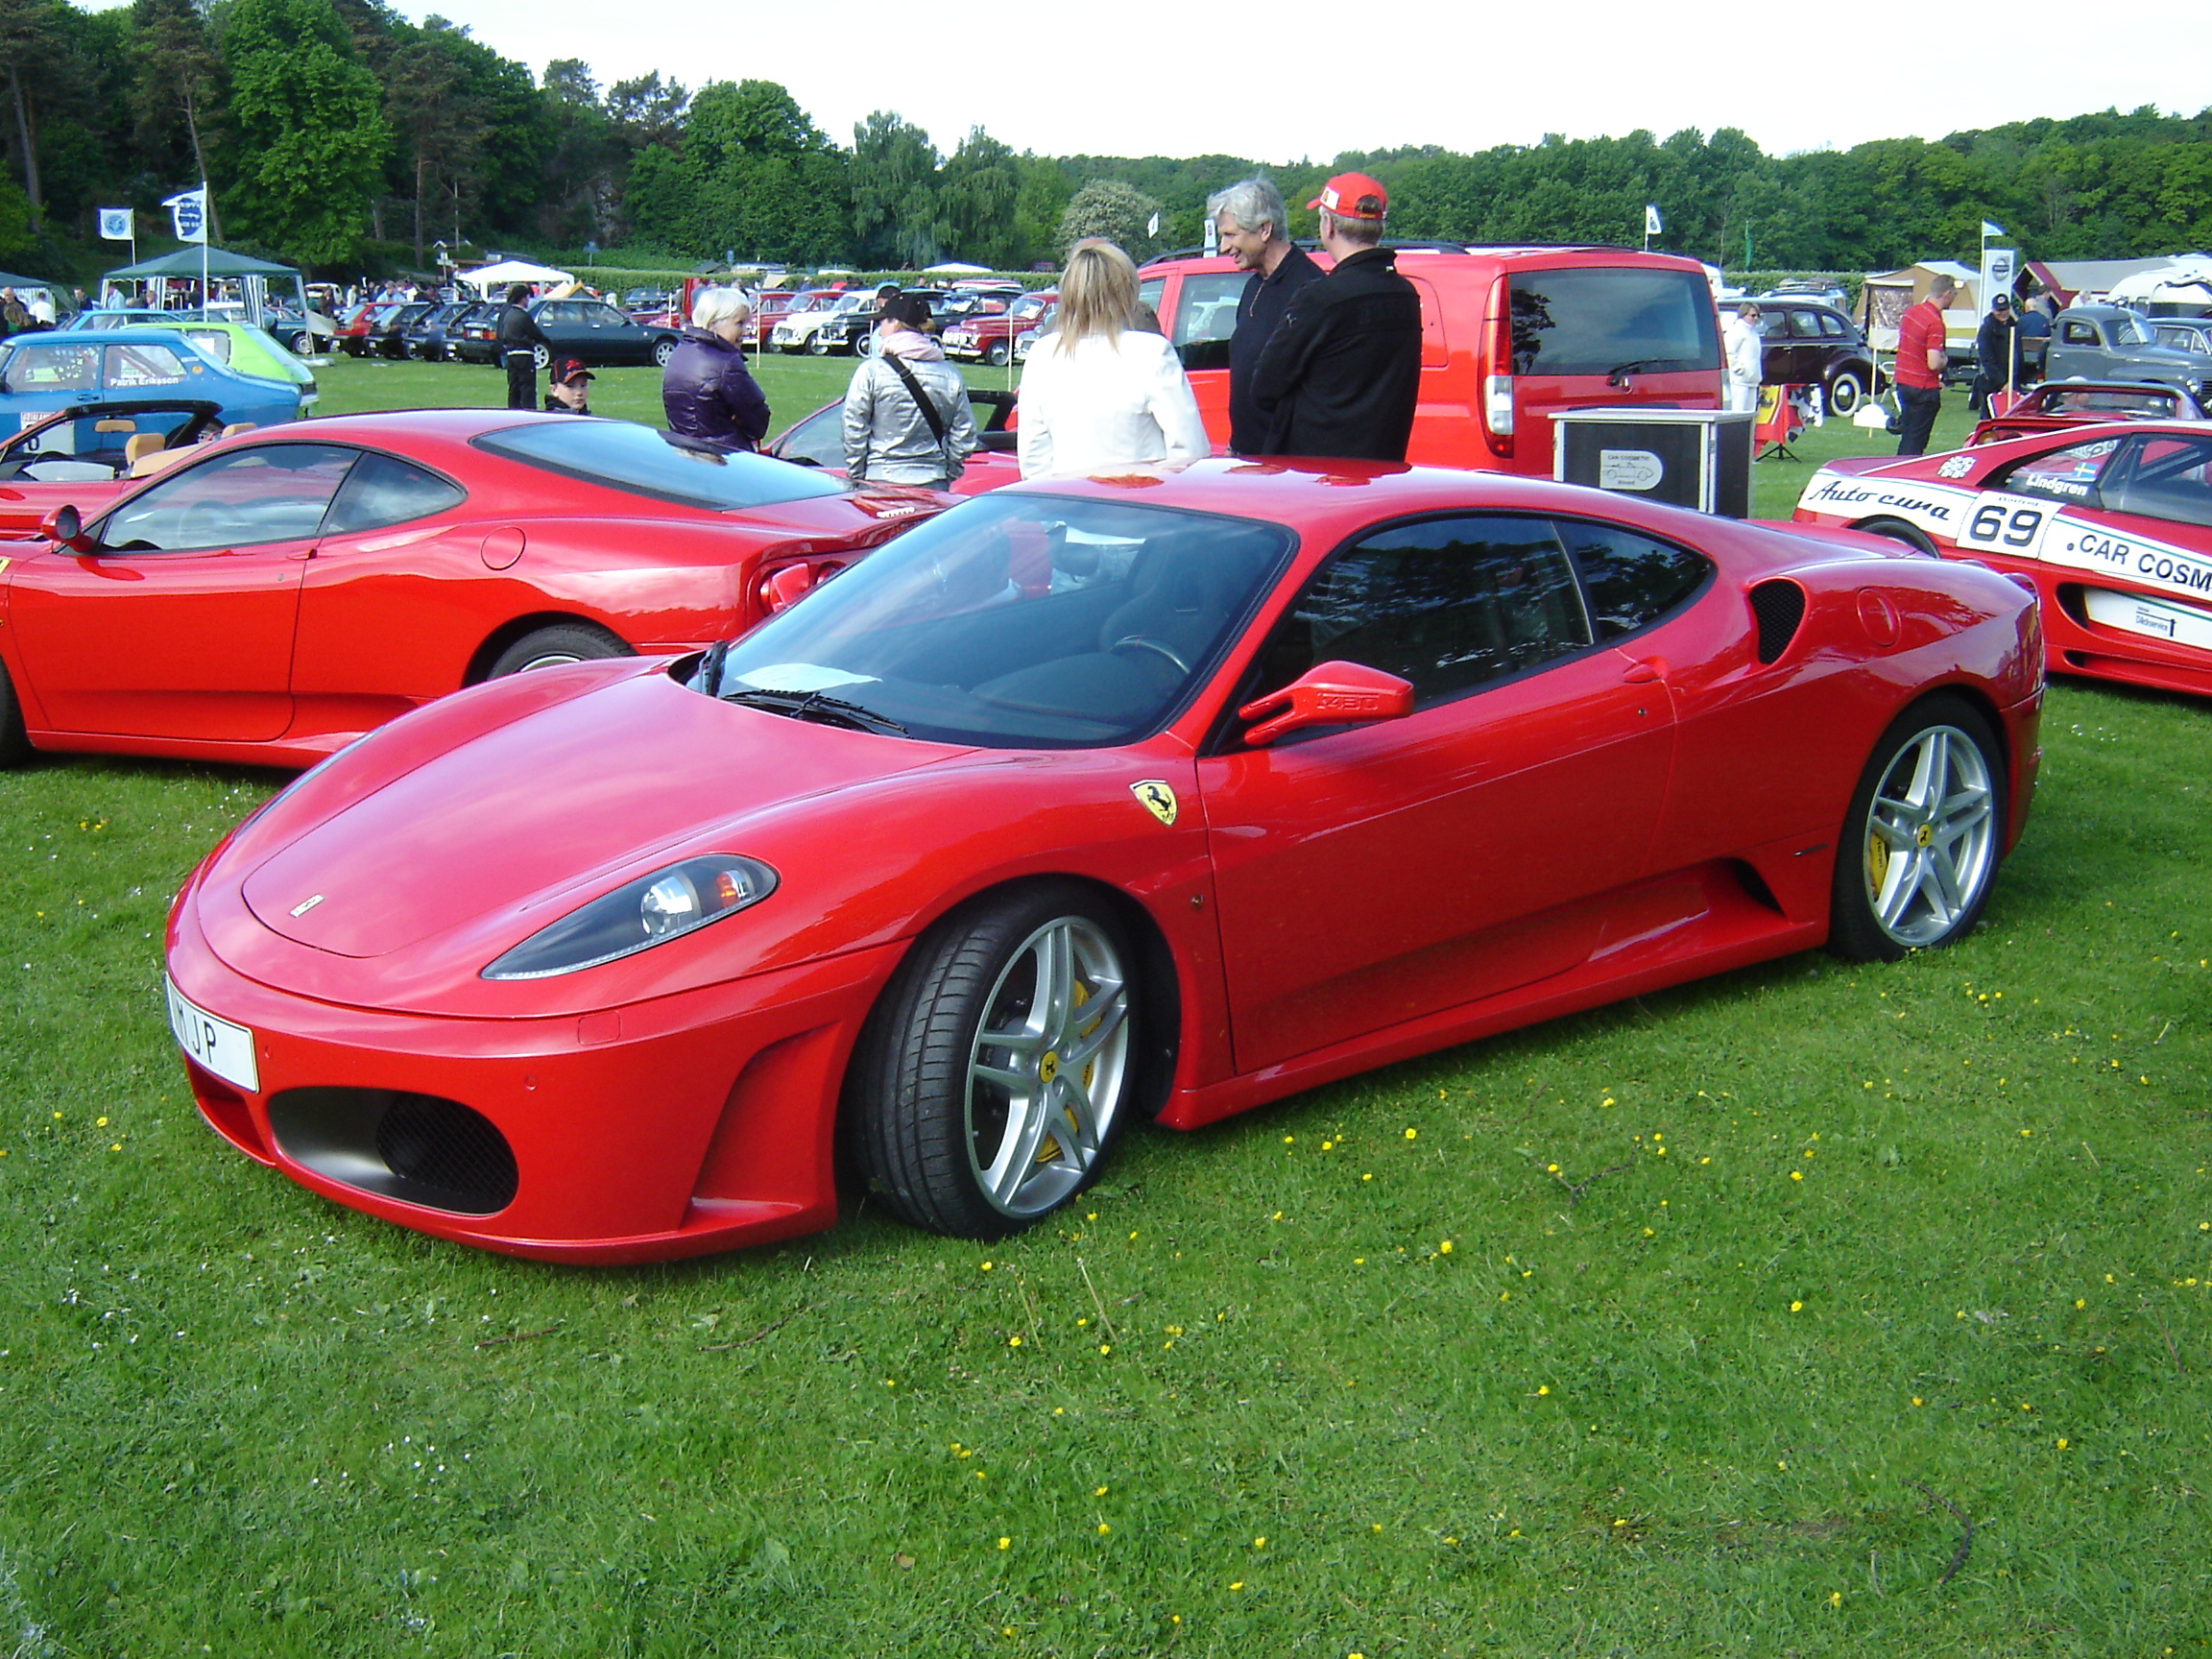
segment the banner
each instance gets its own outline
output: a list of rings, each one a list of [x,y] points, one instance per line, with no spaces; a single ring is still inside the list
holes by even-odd
[[[2017,271],[2017,251],[2010,248],[1990,247],[1984,249],[1982,277],[1979,295],[1981,314],[1986,315],[1995,298],[2000,294],[2010,295]]]
[[[189,243],[204,243],[207,238],[206,216],[207,189],[204,186],[197,190],[184,192],[164,200],[163,205],[169,207],[172,213],[174,234],[178,240]]]
[[[127,207],[102,207],[97,210],[100,238],[126,242],[134,241],[134,210]]]
[[[1645,235],[1648,237],[1662,234],[1663,225],[1659,208],[1654,204],[1647,204],[1645,220]]]

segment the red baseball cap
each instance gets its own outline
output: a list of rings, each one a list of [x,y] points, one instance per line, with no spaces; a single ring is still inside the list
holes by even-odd
[[[1358,173],[1345,173],[1330,179],[1317,198],[1306,204],[1309,209],[1324,209],[1338,217],[1379,223],[1384,219],[1387,207],[1387,192],[1374,178]]]

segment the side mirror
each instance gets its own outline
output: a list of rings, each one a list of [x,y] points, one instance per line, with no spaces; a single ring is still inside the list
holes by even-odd
[[[814,572],[807,564],[800,563],[783,566],[765,577],[761,585],[761,595],[765,610],[772,613],[787,609],[814,586]]]
[[[40,521],[39,532],[43,537],[79,553],[89,552],[97,546],[96,541],[84,533],[80,510],[71,504],[62,504],[52,511]]]
[[[1404,718],[1412,712],[1413,687],[1407,681],[1368,666],[1334,660],[1317,665],[1294,682],[1242,707],[1238,712],[1241,720],[1262,722],[1243,733],[1247,744],[1262,747],[1286,733],[1310,727]]]

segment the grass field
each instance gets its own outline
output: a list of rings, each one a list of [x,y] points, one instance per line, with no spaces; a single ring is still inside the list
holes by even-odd
[[[439,1244],[331,1206],[237,1157],[197,1121],[157,1003],[164,902],[196,857],[280,775],[152,761],[53,757],[0,777],[0,970],[13,989],[0,1042],[0,1651],[25,1655],[2157,1655],[2212,1651],[2205,1491],[2212,1482],[2212,707],[2067,683],[2051,692],[2037,812],[1979,931],[1954,950],[1866,970],[1806,954],[1374,1073],[1188,1137],[1142,1132],[1066,1222],[990,1249],[914,1235],[863,1209],[817,1238],[674,1267],[587,1271],[521,1263]],[[340,364],[323,372],[325,409],[498,398],[493,371]],[[780,425],[837,393],[851,364],[796,359],[764,366]],[[594,389],[606,413],[650,414],[652,372],[613,371]],[[1808,467],[1761,465],[1761,511],[1786,510]],[[1801,446],[1811,460],[1878,437],[1832,424]]]

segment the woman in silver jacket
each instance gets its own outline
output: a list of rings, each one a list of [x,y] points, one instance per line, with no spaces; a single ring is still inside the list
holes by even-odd
[[[977,445],[965,381],[946,358],[940,344],[925,331],[929,318],[927,302],[917,295],[894,295],[879,308],[875,352],[856,369],[844,402],[843,430],[849,479],[945,489],[962,473],[965,460]],[[927,399],[936,417],[934,423],[916,400],[917,393]]]

